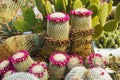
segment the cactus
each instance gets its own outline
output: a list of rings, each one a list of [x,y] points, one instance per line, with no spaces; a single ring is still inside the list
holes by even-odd
[[[119,47],[120,41],[120,37],[118,36],[120,32],[118,31],[120,30],[115,30],[117,31],[109,32],[105,32],[97,39],[96,39],[95,43],[96,41],[96,45],[98,48],[119,48],[120,46]],[[101,46],[102,46],[103,47],[101,47]]]
[[[99,20],[101,25],[103,26],[105,24],[106,18],[108,15],[108,4],[106,3],[104,3],[102,7],[101,5],[98,15],[99,15]]]
[[[115,20],[119,22],[120,22],[120,13],[119,15],[120,11],[120,2],[117,6],[115,13],[114,17],[115,15]]]
[[[74,67],[77,66],[83,66],[83,62],[82,57],[77,55],[78,54],[72,54],[71,56],[70,54],[70,59],[67,65],[68,70],[70,70]]]
[[[72,68],[70,72],[65,76],[65,80],[84,80],[85,76],[85,74],[87,71],[88,70],[84,67],[81,67],[77,66],[73,68]]]
[[[33,63],[30,67],[29,66],[28,72],[34,75],[40,79],[41,80],[48,80],[48,76],[47,67],[44,63],[38,62]]]
[[[111,76],[105,71],[107,70],[105,70],[100,67],[95,67],[91,69],[90,69],[87,74],[84,80],[112,80]]]
[[[71,29],[72,27],[71,33],[71,37],[72,41],[71,46],[72,44],[71,48],[71,52],[73,53],[77,53],[83,57],[85,60],[85,56],[87,56],[89,52],[90,54],[91,52],[91,45],[93,30],[91,22],[92,21],[91,17],[92,13],[93,12],[84,8],[77,8],[79,9],[71,10]]]
[[[17,72],[9,76],[4,78],[4,80],[18,80],[16,79],[20,80],[22,79],[25,80],[40,80],[38,78],[33,75],[29,73],[23,72]]]
[[[69,60],[69,56],[66,54],[62,52],[53,52],[55,53],[51,54],[49,59],[50,61],[49,66],[50,76],[50,80],[62,80],[64,78],[66,71],[66,66]]]
[[[111,32],[117,29],[118,27],[118,22],[117,22],[114,20],[109,20],[109,22],[108,20],[104,26],[103,25],[103,30],[109,32]]]
[[[87,58],[86,63],[86,67],[91,68],[99,66],[101,67],[105,67],[106,62],[107,64],[107,60],[105,60],[102,56],[102,55],[94,53],[91,53]]]
[[[29,55],[30,54],[26,51],[24,50],[20,50],[22,51],[19,51],[12,56],[11,61],[13,64],[13,65],[17,71],[21,71],[26,72],[28,69],[33,63],[34,62]]]
[[[16,72],[15,70],[7,70],[9,71],[5,72],[2,78],[4,79],[4,78],[9,76]]]

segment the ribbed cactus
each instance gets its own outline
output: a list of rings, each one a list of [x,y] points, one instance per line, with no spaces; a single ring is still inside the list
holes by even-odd
[[[79,66],[72,68],[70,72],[66,75],[64,80],[84,80],[85,76],[85,74],[87,71],[88,70],[84,67],[80,67]]]
[[[28,69],[33,63],[34,62],[29,55],[30,54],[26,51],[24,50],[20,50],[22,51],[19,51],[12,56],[11,61],[13,64],[13,65],[17,71],[21,71],[26,72]]]
[[[47,67],[44,63],[38,62],[33,63],[30,67],[29,66],[28,72],[35,75],[37,77],[41,80],[48,80],[48,76],[49,76],[47,71]]]
[[[50,80],[62,80],[64,78],[66,71],[66,66],[69,60],[69,56],[66,54],[62,52],[54,52],[54,53],[50,55],[49,62],[50,60],[49,66],[50,76]]]
[[[91,20],[92,21],[91,17],[92,13],[93,12],[84,8],[77,8],[79,9],[72,10],[71,13],[71,29],[72,27],[71,34],[72,41],[71,45],[71,49],[72,53],[77,53],[83,57],[85,60],[85,56],[87,56],[90,52],[91,54],[92,46],[92,37],[93,31],[92,24]]]
[[[110,75],[105,71],[107,70],[105,70],[100,67],[96,67],[94,68],[93,68],[88,71],[86,76],[84,80],[113,80]]]

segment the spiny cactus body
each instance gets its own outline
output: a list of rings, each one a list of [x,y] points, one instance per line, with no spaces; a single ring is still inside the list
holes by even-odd
[[[100,67],[96,67],[94,68],[93,68],[89,70],[85,79],[86,80],[113,80],[110,75],[105,71],[107,70],[105,70]]]
[[[67,54],[60,52],[56,52],[52,54],[51,55],[49,59],[50,61],[49,66],[50,76],[50,80],[62,80],[64,78],[66,71],[66,66],[69,60],[69,56]]]
[[[29,72],[29,73],[33,74],[39,78],[39,80],[48,80],[48,76],[47,67],[44,63],[38,62],[33,63],[31,66],[30,66],[28,70]]]
[[[11,61],[12,62],[14,66],[17,71],[22,71],[26,72],[28,69],[33,63],[34,62],[29,55],[29,54],[26,50],[22,50],[20,51],[19,51],[12,56]]]
[[[83,63],[82,57],[75,54],[71,54],[73,55],[70,55],[70,59],[67,65],[68,70],[71,70],[73,67],[78,66],[84,66],[82,65]]]
[[[85,60],[85,56],[86,56],[91,52],[92,48],[92,38],[93,30],[91,20],[92,11],[88,10],[84,8],[77,8],[79,9],[71,10],[71,29],[72,27],[71,34],[72,41],[71,45],[71,49],[72,53],[76,53],[80,54]]]
[[[77,67],[72,68],[70,72],[65,76],[65,80],[84,80],[85,76],[85,74],[87,70],[85,67],[81,67],[77,66]]]
[[[87,66],[85,66],[91,68],[99,66],[104,67],[105,67],[105,64],[107,64],[107,60],[105,60],[102,56],[102,55],[94,53],[91,53],[87,58],[86,62]]]

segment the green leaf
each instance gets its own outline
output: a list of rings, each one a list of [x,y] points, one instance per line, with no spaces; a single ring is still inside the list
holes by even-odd
[[[118,25],[118,22],[114,20],[109,20],[111,21],[107,21],[105,25],[103,26],[103,30],[106,31],[111,32],[117,29]]]
[[[111,13],[112,9],[113,1],[110,1],[108,4],[108,15]]]
[[[90,0],[90,4],[97,4],[99,7],[100,3],[100,0]]]
[[[53,12],[52,6],[50,2],[51,1],[46,1],[45,4],[46,11],[47,15]]]
[[[98,25],[97,25],[94,27],[95,31],[94,30],[93,38],[95,39],[101,36],[103,32],[102,27],[99,23]]]
[[[45,3],[45,0],[35,0],[36,5],[38,9],[42,14],[45,20],[46,15],[47,17],[45,6],[44,7]]]
[[[108,12],[108,5],[109,4],[105,3],[102,5],[101,6],[98,13],[100,24],[103,26],[105,23],[106,19],[108,15],[107,16]]]
[[[68,0],[65,0],[65,3],[67,7],[68,5]]]
[[[98,12],[99,8],[98,8],[97,4],[93,3],[95,4],[91,4],[88,8],[88,9],[93,11],[93,13],[92,17],[96,16]]]
[[[81,0],[82,3],[85,4],[90,0]]]
[[[94,27],[99,24],[99,18],[100,17],[96,16],[92,18],[92,26]]]
[[[66,12],[66,5],[65,0],[53,0],[53,3],[55,7],[56,12]]]
[[[21,32],[32,31],[32,27],[26,22],[23,20],[19,19],[14,22],[14,26],[16,30]]]
[[[79,0],[75,0],[73,3],[73,9],[81,8],[83,6],[81,1]]]
[[[39,24],[35,25],[33,28],[33,32],[37,33],[45,31],[45,27],[43,25]]]
[[[35,16],[35,15],[34,11],[30,8],[27,7],[22,9],[22,14],[24,18],[25,21],[32,26],[36,25],[35,24],[35,19],[36,21]]]
[[[117,6],[115,13],[115,20],[119,22],[120,22],[120,2]]]

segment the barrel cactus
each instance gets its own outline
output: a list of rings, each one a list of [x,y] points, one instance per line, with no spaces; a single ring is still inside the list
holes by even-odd
[[[50,61],[49,66],[50,76],[50,80],[62,80],[64,77],[66,72],[67,64],[69,60],[69,56],[65,53],[61,52],[53,52],[55,53],[51,54],[49,59]]]
[[[16,53],[11,57],[11,61],[13,64],[13,65],[17,71],[22,71],[26,72],[28,69],[33,63],[34,62],[29,55],[29,53],[25,50],[21,50]]]
[[[93,30],[91,21],[92,21],[91,17],[92,13],[93,12],[84,8],[77,8],[79,9],[71,10],[71,29],[72,27],[71,34],[72,41],[71,45],[71,49],[72,53],[77,53],[83,57],[85,60],[85,56],[89,55],[90,52],[91,54],[92,46],[91,48],[92,44],[92,38]]]
[[[91,69],[90,69],[87,74],[87,75],[84,80],[113,80],[110,75],[105,71],[107,70],[105,70],[100,67],[95,67]]]

